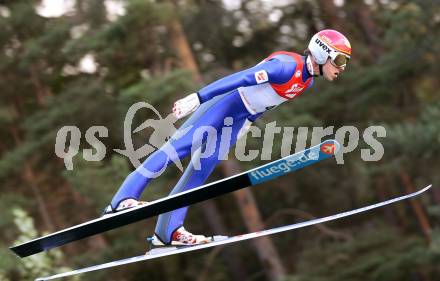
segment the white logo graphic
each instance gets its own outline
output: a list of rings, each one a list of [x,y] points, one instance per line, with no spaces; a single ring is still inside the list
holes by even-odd
[[[303,154],[298,156],[290,157],[285,161],[272,165],[258,169],[250,174],[254,179],[260,181],[265,178],[274,176],[286,173],[290,171],[299,165],[301,165],[309,161],[319,159],[319,151],[310,151],[308,155]]]
[[[140,159],[150,154],[159,148],[167,155],[169,160],[173,161],[178,168],[183,172],[183,167],[176,151],[172,145],[167,145],[161,146],[169,139],[178,139],[191,129],[192,125],[182,130],[177,131],[173,123],[178,120],[170,113],[166,118],[162,118],[159,112],[151,105],[145,102],[138,102],[131,106],[128,111],[124,121],[124,139],[125,149],[114,149],[114,151],[128,157],[130,161],[137,169],[141,173],[145,176],[151,178],[155,178],[164,172],[166,165],[163,166],[160,171],[151,172],[146,169],[141,165]],[[139,132],[149,127],[153,128],[154,130],[149,139],[149,144],[145,144],[141,147],[135,150],[133,145],[131,128],[133,119],[137,111],[143,108],[151,109],[160,119],[149,119],[142,123],[140,126],[133,130],[133,134]]]
[[[301,70],[297,70],[295,74],[295,77],[298,78],[301,76]]]
[[[176,121],[172,114],[164,118],[160,114],[154,107],[144,102],[139,102],[130,107],[124,121],[124,137],[125,149],[115,149],[114,151],[128,157],[132,164],[136,167],[138,172],[149,178],[156,178],[163,172],[169,163],[174,162],[179,169],[184,170],[178,154],[174,146],[175,140],[179,140],[183,137],[192,138],[191,147],[191,155],[199,154],[193,163],[196,169],[203,168],[200,164],[197,168],[197,163],[201,164],[200,160],[211,156],[219,148],[218,160],[225,160],[231,147],[235,142],[232,138],[234,120],[230,117],[224,118],[223,127],[202,126],[186,125],[177,130],[174,125]],[[255,126],[249,126],[251,122],[247,121],[248,131],[237,141],[235,149],[235,157],[240,161],[252,161],[260,155],[261,160],[271,160],[275,139],[281,143],[281,156],[289,156],[292,152],[292,145],[296,135],[295,152],[304,150],[310,134],[309,127],[278,127],[274,121],[270,123],[262,130]],[[323,138],[331,135],[342,144],[340,152],[335,155],[337,164],[344,164],[343,155],[354,150],[359,143],[361,134],[366,144],[371,147],[361,149],[361,158],[365,161],[378,161],[384,156],[384,147],[377,138],[386,137],[386,129],[381,126],[369,126],[363,133],[353,126],[343,126],[334,131],[334,126],[327,127],[313,127],[311,143],[317,145]],[[55,154],[63,160],[67,170],[73,170],[74,159],[80,152],[82,134],[79,128],[75,126],[64,126],[57,132],[55,146]],[[110,135],[108,129],[103,126],[91,126],[85,133],[86,148],[82,148],[82,157],[87,161],[100,161],[104,159],[107,150],[100,138],[106,138]],[[158,150],[162,151],[167,158],[164,165],[153,171],[149,171],[141,164],[140,160]],[[136,128],[132,130],[132,121],[139,109],[145,109],[153,111],[158,118],[148,119]],[[132,134],[148,128],[151,130],[148,140],[144,142],[142,147],[135,149],[133,143]],[[255,180],[287,169],[294,164],[288,162],[287,166],[282,165],[270,168],[269,170],[254,174]],[[255,149],[246,149],[248,137],[255,138],[263,138],[263,144],[261,150]],[[332,147],[321,146],[321,151],[328,154],[334,152]],[[292,86],[292,91],[297,91],[301,87],[296,84]],[[314,154],[309,153],[306,158],[314,158]],[[196,131],[189,135],[193,128]],[[305,159],[295,159],[301,161]],[[204,149],[200,150],[203,145]]]
[[[292,98],[296,96],[296,94],[297,94],[303,90],[305,88],[300,84],[296,83],[292,85],[290,89],[285,92],[287,97]]]
[[[264,70],[262,70],[257,72],[253,75],[255,75],[255,79],[258,85],[259,84],[269,81],[268,80],[268,75],[266,71]]]

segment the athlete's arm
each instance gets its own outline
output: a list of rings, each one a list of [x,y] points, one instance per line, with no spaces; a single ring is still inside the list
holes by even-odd
[[[264,83],[270,83],[281,84],[287,82],[292,77],[296,67],[296,63],[292,62],[286,63],[277,59],[273,59],[259,64],[253,67],[222,78],[206,86],[198,91],[198,95],[201,103],[202,103],[218,95],[223,94],[240,87],[251,86]]]
[[[241,87],[251,86],[259,84],[268,83],[282,84],[290,80],[294,73],[296,68],[296,62],[282,62],[276,58],[262,63],[261,63],[253,67],[225,77],[210,84],[201,89],[198,93],[194,93],[184,98],[179,100],[174,104],[173,111],[174,116],[179,119],[184,117],[192,113],[199,107],[201,103],[205,102],[218,95],[220,95]]]

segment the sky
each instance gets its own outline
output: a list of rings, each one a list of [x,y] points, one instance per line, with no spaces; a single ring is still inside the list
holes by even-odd
[[[43,0],[37,8],[37,13],[44,17],[59,17],[65,14],[74,10],[75,0]],[[115,0],[105,0],[105,4],[109,20],[116,20],[117,17],[125,14],[125,10],[123,5],[121,1]],[[82,72],[92,73],[96,71],[97,65],[94,58],[92,54],[86,54],[78,63],[78,69]]]
[[[43,0],[40,6],[37,7],[37,11],[41,16],[48,17],[58,17],[72,10],[74,6],[75,2],[74,0]]]
[[[43,0],[41,5],[38,9],[39,14],[46,17],[57,17],[62,15],[72,10],[75,4],[75,0]],[[124,9],[123,5],[120,1],[116,0],[105,0],[107,10],[111,17],[120,15],[124,13]],[[240,8],[241,1],[237,0],[223,0],[225,7],[232,10]],[[264,5],[268,7],[273,6],[273,0],[263,0]],[[278,0],[277,5],[284,5],[290,0]]]
[[[58,17],[73,10],[75,5],[75,0],[43,0],[41,4],[37,7],[37,11],[41,16],[48,17]],[[115,0],[105,0],[104,2],[106,7],[109,19],[112,20],[116,19],[116,17],[124,14],[125,10],[123,5],[121,1]]]
[[[58,17],[68,12],[73,10],[75,4],[75,0],[43,0],[41,5],[37,9],[39,14],[46,17]],[[122,2],[117,0],[104,0],[109,17],[110,20],[114,20],[119,16],[124,14],[125,10]],[[282,6],[293,1],[291,0],[280,0],[276,1],[270,0],[262,0],[262,4],[265,6],[264,8],[269,11],[275,6]],[[226,8],[231,10],[238,9],[242,1],[236,0],[222,0]],[[337,5],[343,4],[344,0],[334,0]]]
[[[44,17],[59,17],[74,10],[76,0],[42,0],[40,5],[36,7],[37,13]],[[293,0],[280,0],[276,1],[270,0],[261,0],[262,7],[258,8],[269,12],[269,19],[276,22],[281,16],[282,14],[280,10],[274,8],[274,6],[282,6],[292,1]],[[120,0],[103,0],[107,11],[107,16],[110,21],[114,21],[120,16],[125,14],[124,2]],[[81,59],[78,66],[81,71],[92,73],[96,71],[97,64],[96,66],[93,55],[89,54]],[[222,0],[227,9],[234,10],[240,8],[241,1],[237,0]],[[336,2],[344,2],[344,0],[333,0]]]

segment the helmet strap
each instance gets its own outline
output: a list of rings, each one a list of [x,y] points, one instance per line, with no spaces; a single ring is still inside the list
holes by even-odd
[[[306,56],[306,61],[307,71],[309,72],[310,76],[316,77],[319,76],[314,73],[315,72],[314,69],[311,56],[309,53],[307,57]]]
[[[319,67],[320,76],[324,75],[323,74],[323,65],[320,64]]]

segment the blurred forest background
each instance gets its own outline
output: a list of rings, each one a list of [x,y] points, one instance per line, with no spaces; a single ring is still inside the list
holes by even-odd
[[[339,221],[220,248],[179,255],[79,276],[70,280],[219,280],[363,281],[367,280],[430,281],[440,280],[440,190],[439,157],[440,125],[439,75],[440,59],[440,4],[433,0],[402,1],[398,0],[290,0],[274,1],[252,0],[187,0],[173,1],[131,0],[119,1],[89,0],[63,1],[70,5],[66,13],[55,15],[45,14],[40,1],[0,0],[0,169],[2,214],[0,218],[0,281],[30,280],[39,276],[141,254],[148,248],[144,237],[153,233],[155,223],[152,219],[71,244],[49,252],[19,260],[8,250],[8,246],[97,217],[133,167],[126,157],[114,152],[113,148],[123,148],[123,119],[129,107],[137,101],[148,101],[167,116],[174,101],[225,75],[254,65],[274,51],[285,50],[302,53],[310,37],[321,28],[334,28],[346,34],[353,46],[353,57],[345,72],[334,84],[317,79],[314,88],[294,101],[264,115],[256,126],[276,120],[279,126],[356,126],[360,131],[373,124],[387,128],[386,138],[379,138],[385,148],[384,158],[377,162],[366,162],[361,159],[360,148],[368,146],[364,143],[344,157],[344,166],[328,161],[254,188],[234,193],[199,204],[190,209],[186,227],[194,233],[231,235],[288,224],[352,209],[404,194],[433,182],[434,189],[417,199]],[[74,159],[74,171],[65,170],[63,161],[54,153],[55,135],[60,128],[69,125],[78,126],[82,133],[81,150],[90,148],[83,135],[89,127],[101,125],[109,128],[109,136],[101,139],[108,148],[104,161],[86,162],[80,153]],[[173,167],[148,187],[142,199],[150,200],[166,196],[181,173]],[[240,163],[232,157],[217,168],[210,181],[256,166],[264,161]],[[147,142],[151,130],[133,135],[137,148]],[[143,112],[135,118],[138,123],[155,116],[150,112]],[[272,160],[280,157],[280,144],[276,140]],[[261,147],[261,139],[251,138],[248,146]]]

